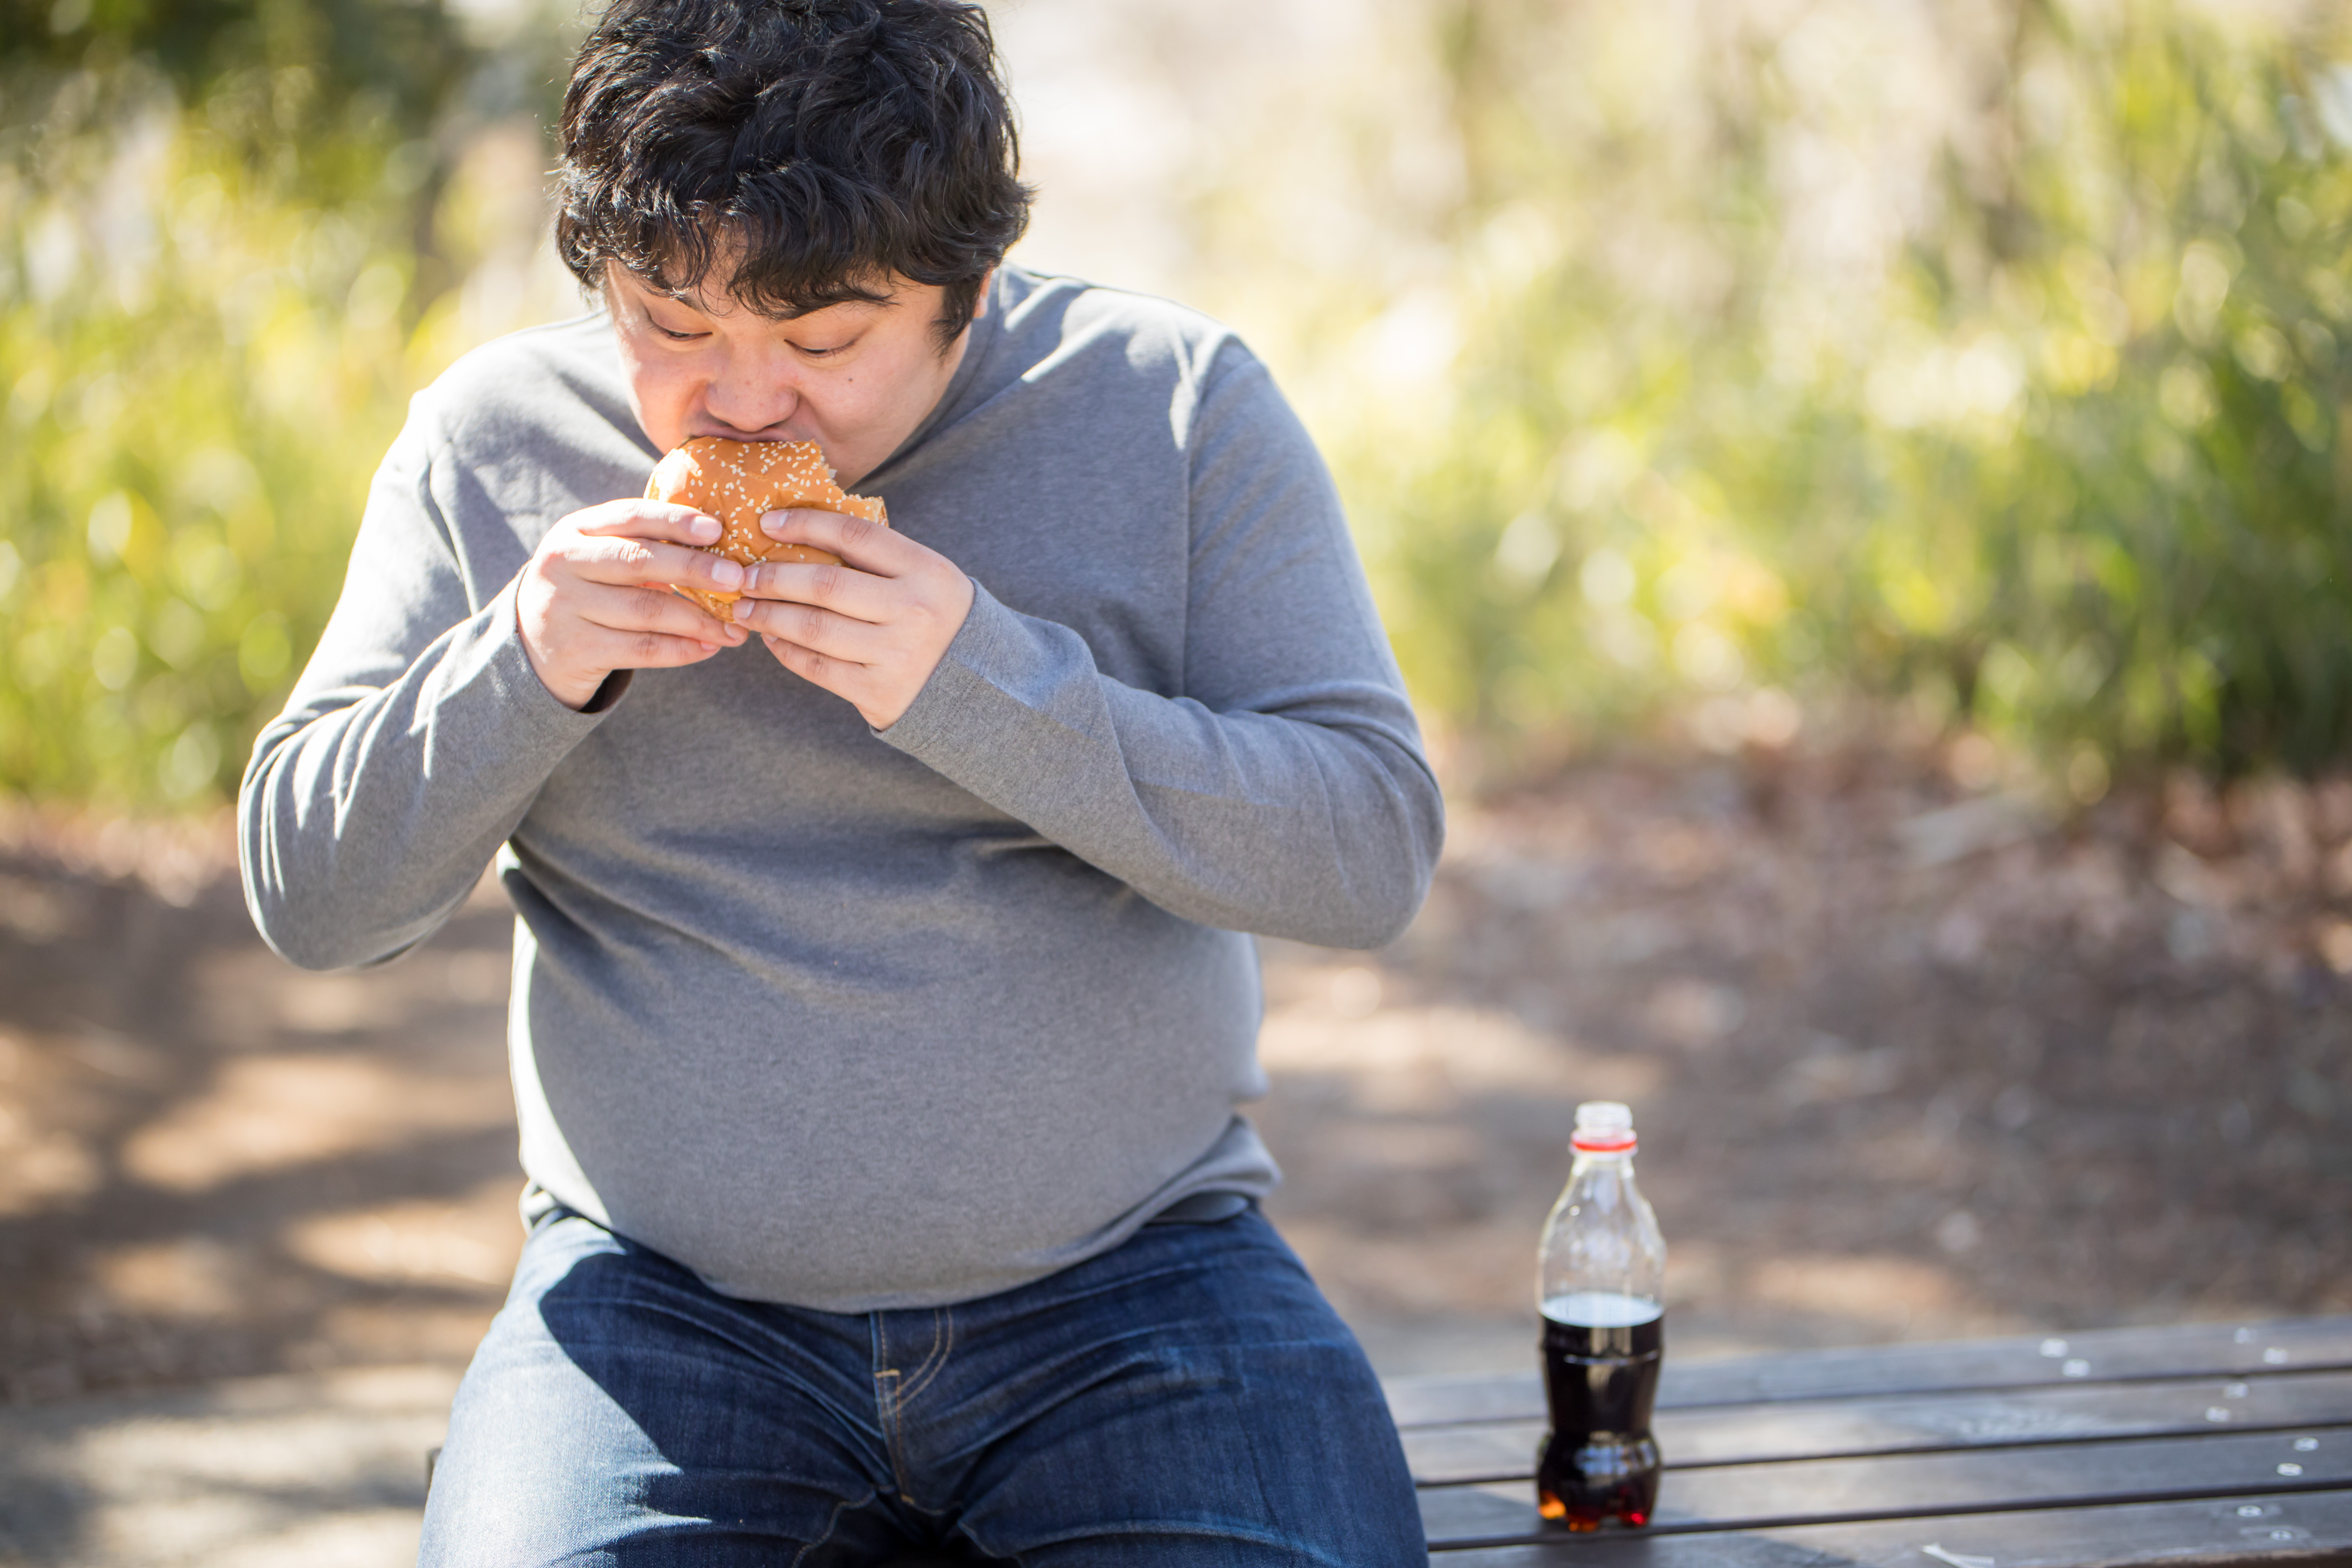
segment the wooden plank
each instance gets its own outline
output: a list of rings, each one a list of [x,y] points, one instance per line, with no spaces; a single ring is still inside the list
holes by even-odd
[[[2222,1568],[2234,1564],[2293,1563],[2302,1568],[2352,1563],[2352,1490],[2311,1494],[2255,1496],[2226,1502],[2179,1502],[1784,1528],[1748,1532],[1654,1536],[1631,1532],[1558,1539],[1549,1544],[1436,1552],[1433,1568],[2116,1568],[2161,1563],[2172,1568]]]
[[[2216,1430],[2265,1431],[2352,1423],[2352,1373],[2326,1373],[2206,1382],[2074,1385],[1855,1401],[1796,1401],[1664,1410],[1656,1417],[1655,1432],[1670,1468],[1985,1447],[2063,1443],[2085,1439],[2184,1436]],[[1402,1433],[1411,1472],[1423,1483],[1460,1483],[1527,1479],[1545,1425],[1539,1420],[1416,1427]]]
[[[2235,1434],[1887,1456],[1866,1458],[1785,1461],[1673,1471],[1667,1474],[1652,1533],[1767,1530],[1805,1524],[2041,1508],[2212,1498],[2352,1487],[2352,1428],[2337,1427],[2291,1433]],[[1530,1484],[1518,1482],[1423,1488],[1419,1494],[1429,1540],[1452,1545],[1508,1544],[1544,1537]]]
[[[1678,1362],[1673,1354],[1672,1327],[1658,1402],[1661,1409],[1803,1398],[1861,1397],[2087,1383],[2256,1376],[2293,1371],[2352,1370],[2352,1316],[2259,1324],[2203,1324],[1929,1345],[1898,1345],[1715,1361]],[[1536,1348],[1531,1341],[1526,1369],[1497,1376],[1396,1379],[1388,1384],[1391,1407],[1401,1427],[1480,1421],[1541,1418],[1542,1408]]]

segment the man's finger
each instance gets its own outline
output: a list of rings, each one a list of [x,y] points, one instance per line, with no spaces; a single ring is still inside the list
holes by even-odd
[[[806,605],[783,601],[742,599],[732,606],[735,623],[764,636],[778,637],[835,658],[856,664],[870,664],[887,652],[887,637],[871,623]]]
[[[855,702],[855,689],[866,672],[865,666],[856,662],[840,659],[787,638],[771,636],[763,638],[764,645],[784,668],[828,691]]]
[[[618,633],[660,632],[727,647],[743,640],[745,633],[716,618],[664,585],[626,585],[583,584],[577,604],[577,615],[590,626]]]
[[[885,525],[845,514],[810,509],[796,509],[764,514],[761,527],[770,538],[782,542],[807,544],[829,551],[859,570],[883,576],[898,576],[913,568],[931,554],[926,548]]]
[[[607,584],[675,584],[728,593],[740,592],[745,570],[735,562],[714,552],[671,543],[628,537],[602,537],[584,542],[574,561],[581,576],[588,581]]]
[[[609,651],[599,656],[609,659],[612,669],[635,668],[669,668],[703,661],[727,645],[649,631],[631,633],[610,633],[614,644]]]
[[[716,543],[723,531],[718,520],[689,506],[634,497],[610,502],[577,513],[574,526],[585,536],[624,536],[706,545]]]
[[[562,657],[573,665],[599,671],[629,668],[667,667],[698,662],[731,646],[729,637],[707,617],[701,617],[704,632],[681,635],[671,631],[645,628],[616,628],[586,619],[574,622],[562,645]]]
[[[903,590],[894,588],[888,579],[848,565],[814,563],[768,563],[748,568],[741,591],[748,598],[779,601],[820,606],[863,622],[878,623],[887,618],[892,607],[903,597]]]

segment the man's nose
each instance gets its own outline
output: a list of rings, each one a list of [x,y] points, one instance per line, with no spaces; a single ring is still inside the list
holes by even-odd
[[[763,347],[739,346],[730,353],[720,373],[709,383],[704,401],[709,416],[738,430],[751,434],[787,421],[796,410],[801,397],[796,367],[787,353]]]

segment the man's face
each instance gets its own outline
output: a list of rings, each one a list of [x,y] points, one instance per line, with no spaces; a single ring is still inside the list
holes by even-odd
[[[698,435],[741,439],[812,439],[818,442],[846,489],[887,459],[935,406],[960,364],[970,333],[960,334],[943,354],[934,331],[943,289],[894,279],[887,302],[848,301],[782,321],[760,315],[726,297],[701,292],[678,300],[653,291],[623,268],[608,262],[605,292],[635,412],[648,437],[664,452]]]

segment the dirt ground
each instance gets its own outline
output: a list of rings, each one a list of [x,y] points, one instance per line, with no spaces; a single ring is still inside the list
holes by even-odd
[[[1979,742],[1909,742],[1874,724],[1843,739],[1814,727],[1792,744],[1715,754],[1689,746],[1588,763],[1476,808],[1457,805],[1438,889],[1406,938],[1372,956],[1268,943],[1270,1098],[1258,1114],[1290,1178],[1271,1209],[1388,1373],[1509,1366],[1530,1352],[1532,1257],[1579,1099],[1630,1100],[1643,1137],[1640,1169],[1671,1244],[1672,1341],[1683,1353],[2352,1309],[2352,782],[2129,789],[2063,821],[2001,784],[2001,762]],[[152,826],[17,814],[0,821],[0,1389],[18,1406],[260,1373],[460,1364],[496,1304],[519,1242],[511,1111],[501,1044],[509,918],[495,890],[479,895],[424,950],[379,972],[305,975],[268,954],[245,921],[222,822]]]

